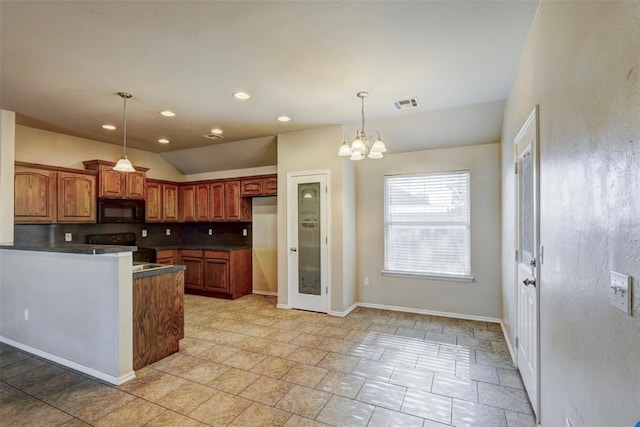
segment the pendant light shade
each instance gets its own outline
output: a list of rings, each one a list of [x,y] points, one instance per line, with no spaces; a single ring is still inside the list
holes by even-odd
[[[350,145],[345,142],[342,144],[338,152],[338,155],[344,157],[350,157],[350,160],[354,161],[358,161],[367,157],[371,159],[379,159],[383,158],[383,153],[387,151],[386,147],[380,136],[379,132],[373,132],[376,136],[367,137],[365,131],[364,98],[368,96],[368,92],[359,92],[355,95],[361,99],[361,109],[362,127],[357,133],[356,137]]]
[[[124,103],[123,118],[123,154],[116,164],[112,169],[121,172],[135,172],[135,169],[132,164],[128,159],[126,155],[126,122],[126,100],[132,97],[131,94],[124,92],[118,92],[118,95],[123,98]]]

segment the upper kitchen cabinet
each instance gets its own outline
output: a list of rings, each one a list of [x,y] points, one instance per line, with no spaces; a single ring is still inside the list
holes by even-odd
[[[14,192],[15,196],[14,207],[14,211],[15,223],[52,223],[56,221],[57,217],[56,213],[57,201],[56,195],[57,189],[57,172],[50,170],[33,168],[16,165],[15,169]]]
[[[57,202],[58,200],[57,212],[58,222],[63,223],[92,223],[96,222],[96,177],[92,175],[88,175],[79,173],[59,172],[57,182]]]
[[[277,195],[277,175],[272,175],[246,178],[241,180],[241,197],[249,197],[266,196]]]
[[[209,184],[209,209],[210,219],[213,221],[224,221],[225,218],[224,213],[224,182],[218,181]]]
[[[241,180],[233,180],[231,181],[225,181],[224,186],[224,215],[226,221],[252,221],[252,207],[251,200],[246,198],[241,197]]]
[[[180,222],[196,222],[196,185],[192,184],[188,184],[186,185],[180,185],[179,190],[179,216]]]
[[[15,223],[31,224],[36,223],[96,223],[96,178],[95,173],[62,168],[16,163],[14,184],[15,188],[15,194],[14,211]]]
[[[210,221],[209,208],[209,184],[197,184],[195,187],[195,220],[201,222],[206,222]]]
[[[146,187],[146,222],[178,222],[178,185],[173,183],[154,180],[147,180]]]
[[[135,166],[136,172],[121,172],[113,170],[115,163],[99,160],[84,161],[83,163],[86,169],[93,170],[98,172],[98,197],[103,198],[134,199],[145,199],[146,174],[147,168]]]

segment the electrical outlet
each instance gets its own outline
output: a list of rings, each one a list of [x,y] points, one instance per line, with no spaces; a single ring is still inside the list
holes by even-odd
[[[209,236],[213,235],[213,229],[208,229],[208,234]]]
[[[369,277],[364,277],[364,281],[363,282],[364,286],[369,286],[370,284]]]
[[[166,229],[166,236],[170,236],[171,235],[171,231],[170,229]]]
[[[243,229],[242,234],[243,236],[247,236],[248,232],[248,231],[247,229]]]
[[[147,237],[147,230],[142,230],[141,233],[142,237]]]
[[[68,242],[72,241],[72,233],[65,233],[65,242]]]
[[[24,320],[29,320],[29,314],[28,309],[24,309]]]

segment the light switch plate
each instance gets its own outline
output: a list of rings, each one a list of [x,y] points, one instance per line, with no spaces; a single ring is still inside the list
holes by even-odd
[[[141,233],[142,237],[147,237],[147,230],[142,230]]]
[[[631,306],[630,276],[625,275],[617,272],[611,271],[611,277],[608,292],[610,304],[619,310],[629,315]]]
[[[166,235],[169,236],[170,236],[171,232],[171,231],[170,229],[166,229]]]
[[[247,229],[243,229],[242,234],[243,236],[247,236],[248,231]]]
[[[68,242],[72,241],[72,233],[65,233],[65,242]]]

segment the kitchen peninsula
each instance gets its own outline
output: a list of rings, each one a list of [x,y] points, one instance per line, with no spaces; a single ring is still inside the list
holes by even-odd
[[[134,368],[134,308],[133,281],[151,280],[154,276],[171,273],[175,276],[169,282],[181,282],[184,266],[171,266],[156,270],[132,273],[132,253],[137,248],[129,246],[66,244],[48,245],[0,246],[0,268],[3,278],[0,287],[0,341],[82,372],[113,384],[121,384],[135,377]],[[182,332],[182,317],[174,329],[178,334]],[[173,302],[181,306],[180,295],[174,293]],[[182,289],[181,285],[171,289]]]

